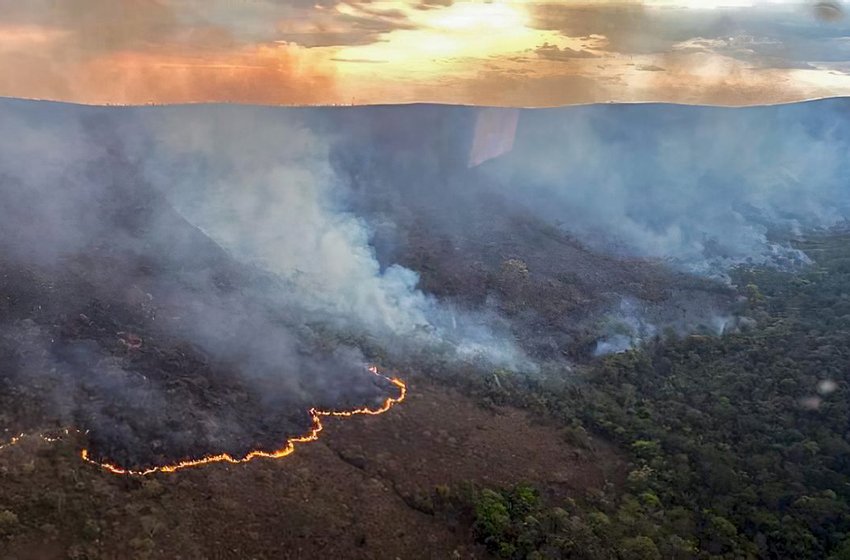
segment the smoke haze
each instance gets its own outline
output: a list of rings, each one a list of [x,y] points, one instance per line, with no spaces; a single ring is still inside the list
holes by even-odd
[[[379,355],[396,364],[433,364],[530,372],[624,349],[666,330],[722,333],[736,324],[731,312],[735,299],[721,281],[732,265],[750,262],[793,268],[807,264],[807,257],[790,244],[791,237],[847,219],[847,101],[837,100],[780,107],[731,110],[666,106],[601,106],[485,113],[495,126],[478,126],[477,108],[427,106],[315,109],[210,106],[109,109],[6,100],[0,103],[0,243],[4,299],[0,341],[8,380],[26,380],[33,400],[51,386],[47,417],[87,429],[98,453],[126,464],[151,464],[221,449],[241,453],[254,446],[272,447],[309,424],[308,407],[374,406],[390,389],[363,375],[368,356]],[[476,128],[488,133],[486,144],[476,144]]]
[[[666,259],[699,274],[721,274],[733,264],[748,262],[791,266],[807,263],[807,258],[786,242],[793,234],[809,228],[829,227],[848,218],[847,162],[848,140],[846,100],[833,101],[737,111],[665,106],[602,106],[523,113],[514,152],[483,167],[497,190],[526,205],[592,246],[619,249],[627,254]]]

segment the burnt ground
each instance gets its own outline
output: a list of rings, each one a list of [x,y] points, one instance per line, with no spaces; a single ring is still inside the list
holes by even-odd
[[[86,433],[52,445],[30,441],[0,451],[0,548],[7,558],[328,558],[416,558],[479,557],[464,522],[449,523],[430,512],[428,499],[435,487],[469,482],[500,486],[529,481],[552,496],[577,496],[623,477],[621,460],[601,441],[594,453],[569,447],[560,431],[511,408],[488,409],[424,376],[409,374],[410,398],[383,416],[327,420],[323,438],[281,461],[258,460],[242,466],[216,465],[142,479],[113,476],[80,461],[80,448],[126,467],[140,468],[223,451],[239,456],[252,449],[275,449],[289,436],[307,431],[310,407],[342,409],[378,404],[394,388],[376,383],[363,369],[367,343],[314,325],[317,320],[276,297],[287,285],[237,261],[173,209],[124,155],[108,121],[92,119],[83,126],[103,152],[68,169],[66,189],[87,187],[60,204],[64,221],[56,221],[49,203],[58,191],[53,184],[25,184],[0,174],[0,335],[0,429],[8,434],[73,427]],[[598,337],[593,320],[625,296],[637,298],[662,318],[726,303],[730,294],[721,286],[675,274],[658,264],[603,256],[504,201],[468,190],[463,201],[447,195],[454,185],[422,172],[422,180],[447,189],[444,196],[416,199],[417,183],[398,191],[396,203],[383,189],[358,191],[357,183],[388,186],[358,160],[351,163],[353,209],[373,221],[387,215],[399,228],[392,236],[377,227],[374,241],[381,263],[398,262],[419,272],[423,290],[466,307],[491,309],[509,319],[517,340],[534,360],[587,359]],[[464,375],[464,368],[442,365],[443,376]],[[439,374],[420,362],[412,369]]]
[[[319,441],[302,446],[292,456],[279,460],[259,459],[244,465],[210,465],[170,474],[144,478],[116,476],[81,462],[77,456],[79,439],[48,444],[30,440],[0,452],[0,509],[15,513],[17,523],[0,523],[0,528],[9,532],[0,558],[29,559],[80,558],[482,558],[486,554],[472,543],[467,523],[449,523],[428,513],[420,500],[439,485],[469,482],[506,486],[523,481],[533,482],[546,492],[561,496],[582,496],[587,489],[622,480],[624,464],[606,444],[597,441],[593,452],[570,448],[559,431],[514,408],[485,409],[468,398],[425,379],[410,379],[409,399],[382,416],[326,420],[326,432]]]
[[[60,186],[28,176],[0,175],[0,329],[0,403],[5,411],[3,427],[23,432],[32,425],[73,426],[87,432],[94,456],[135,469],[218,452],[242,455],[253,449],[273,449],[280,441],[310,428],[309,408],[338,410],[380,404],[388,388],[364,372],[363,342],[325,329],[320,323],[330,321],[299,308],[285,281],[237,260],[186,219],[146,179],[138,164],[125,153],[116,123],[100,113],[81,118],[81,129],[97,152],[89,159],[65,162]],[[351,176],[353,204],[367,216],[388,215],[399,225],[394,251],[379,230],[374,241],[378,254],[418,271],[424,291],[473,309],[489,308],[509,320],[514,336],[531,359],[559,363],[587,358],[600,334],[593,320],[624,297],[633,297],[672,316],[687,315],[687,306],[706,310],[729,299],[724,287],[673,273],[655,263],[615,258],[591,251],[522,209],[473,189],[461,191],[423,167],[421,176],[446,196],[421,197],[415,182],[387,197],[385,174],[410,161],[403,150],[421,151],[403,142],[387,165],[372,165],[356,157],[343,167]],[[0,153],[0,168],[17,169],[10,155]]]
[[[341,344],[307,327],[305,317],[284,300],[288,289],[281,281],[238,261],[181,216],[125,156],[110,127],[94,119],[85,128],[104,151],[91,161],[72,162],[66,172],[68,184],[43,184],[0,175],[0,426],[16,433],[36,426],[73,427],[86,432],[94,457],[134,469],[220,452],[240,456],[254,449],[275,449],[286,437],[303,434],[311,426],[310,408],[343,409],[380,405],[390,387],[365,371],[366,362],[357,348]],[[0,169],[6,167],[6,154],[0,152]],[[56,218],[54,204],[61,206],[61,219]],[[86,178],[84,182],[72,182],[74,175]]]
[[[226,317],[232,308],[204,300],[192,301],[191,287],[169,286],[167,293],[157,289],[157,275],[143,273],[123,285],[121,275],[129,265],[100,256],[98,264],[77,269],[74,262],[57,269],[28,268],[1,258],[0,298],[3,315],[0,324],[0,398],[3,427],[13,431],[26,431],[35,426],[72,426],[86,432],[94,455],[135,469],[215,452],[243,455],[254,448],[274,450],[282,439],[306,432],[311,424],[309,408],[344,409],[377,405],[395,389],[366,372],[363,365],[335,358],[334,348],[316,349],[317,359],[309,359],[314,341],[305,340],[298,349],[288,349],[285,337],[292,331],[267,315],[268,309],[244,296],[235,297],[240,313],[248,313],[262,328],[241,335],[238,317],[226,327],[238,330],[231,338],[248,353],[272,349],[266,360],[238,362],[239,354],[218,354],[212,346],[199,345],[196,338],[181,336],[179,321],[169,319],[201,310]],[[114,278],[108,283],[97,278],[107,265],[114,265]],[[252,348],[256,340],[262,347]],[[336,389],[337,381],[345,390]]]

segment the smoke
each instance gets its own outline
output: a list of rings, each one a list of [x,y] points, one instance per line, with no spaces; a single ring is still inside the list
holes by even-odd
[[[606,316],[600,331],[607,333],[604,337],[598,340],[594,352],[595,356],[622,352],[629,349],[654,336],[657,332],[656,326],[647,320],[639,308],[639,303],[630,298],[625,298],[620,301],[618,308]]]
[[[720,336],[737,331],[749,321],[745,318],[739,318],[708,305],[690,309],[680,304],[680,313],[673,315],[661,313],[655,308],[631,297],[623,297],[616,306],[603,314],[595,330],[602,335],[596,341],[593,353],[594,357],[623,352],[650,341],[655,337],[672,334],[681,335],[696,333],[714,336]]]
[[[0,139],[0,261],[7,309],[0,323],[0,340],[17,384],[31,388],[57,387],[47,418],[86,429],[96,454],[127,465],[152,464],[223,450],[239,455],[256,446],[272,448],[310,424],[306,410],[374,406],[391,390],[366,374],[362,347],[401,360],[409,353],[428,353],[439,360],[471,362],[489,367],[534,368],[509,337],[506,325],[486,310],[472,311],[441,302],[417,288],[418,275],[407,267],[377,262],[368,224],[347,208],[346,186],[329,164],[328,139],[310,128],[299,113],[255,108],[207,107],[126,110],[6,101],[0,107],[4,135]]]
[[[850,198],[845,184],[850,133],[846,99],[781,106],[737,109],[659,105],[606,105],[537,110],[493,109],[424,106],[359,109],[336,113],[326,126],[344,140],[334,143],[338,175],[352,185],[352,205],[372,224],[394,224],[381,229],[381,262],[399,255],[425,253],[429,258],[408,258],[405,264],[421,272],[427,283],[460,298],[475,294],[479,302],[491,296],[498,300],[527,347],[549,338],[561,348],[580,337],[569,326],[605,314],[616,316],[622,298],[639,303],[646,321],[658,332],[721,332],[736,325],[728,316],[731,301],[711,296],[709,287],[666,276],[648,266],[650,260],[705,278],[727,280],[730,268],[740,265],[769,265],[794,270],[811,262],[792,242],[809,231],[842,224],[850,215]],[[501,264],[518,258],[528,265],[525,277],[498,279]],[[468,284],[485,283],[489,274],[498,278],[480,290]],[[610,340],[613,349],[625,347],[625,339]],[[562,238],[545,229],[541,224],[557,226]],[[633,342],[643,337],[611,332]],[[563,308],[564,319],[554,314]]]
[[[295,298],[311,312],[339,321],[343,326],[361,325],[379,334],[400,331],[408,332],[427,325],[424,313],[427,298],[415,289],[417,278],[413,272],[394,265],[380,271],[369,245],[369,233],[360,219],[344,210],[336,193],[341,188],[327,163],[326,149],[311,131],[281,115],[268,119],[260,111],[192,111],[187,117],[179,114],[151,115],[155,151],[143,161],[149,177],[160,186],[181,214],[233,254],[283,277]]]
[[[745,262],[789,267],[807,263],[807,257],[787,242],[798,231],[835,225],[848,217],[847,173],[848,123],[844,99],[796,105],[736,110],[666,106],[601,106],[522,112],[513,152],[481,165],[492,188],[540,214],[593,247],[640,256],[670,260],[690,272],[721,276],[729,267]]]
[[[729,295],[719,285],[646,261],[661,260],[702,276],[724,277],[731,266],[748,262],[795,268],[808,260],[789,240],[810,230],[842,223],[850,211],[846,185],[849,132],[845,100],[778,107],[731,110],[666,106],[606,106],[514,111],[478,153],[473,148],[477,109],[429,106],[339,110],[209,106],[121,109],[75,107],[8,100],[0,103],[0,266],[0,311],[0,350],[32,388],[54,386],[55,421],[90,428],[95,450],[122,462],[147,464],[208,451],[223,440],[236,455],[253,445],[274,446],[309,423],[306,409],[374,405],[388,390],[362,375],[367,356],[382,355],[399,364],[424,356],[435,361],[534,370],[522,348],[542,362],[621,351],[668,330],[722,334],[742,323],[728,314]]]
[[[382,267],[375,256],[369,224],[348,209],[349,187],[330,165],[330,139],[311,128],[303,113],[254,108],[201,107],[142,112],[139,118],[153,143],[140,159],[148,177],[169,199],[180,213],[236,257],[275,274],[286,284],[283,296],[291,306],[301,307],[309,317],[319,318],[342,330],[368,333],[386,347],[407,352],[426,348],[430,351],[441,349],[457,358],[513,368],[534,367],[509,340],[488,328],[496,322],[484,314],[456,309],[417,289],[418,273],[395,263]]]
[[[241,455],[256,446],[275,449],[288,436],[303,433],[310,423],[309,407],[334,408],[374,407],[390,389],[365,372],[366,360],[357,347],[306,323],[314,317],[277,294],[282,282],[226,252],[176,213],[165,197],[144,176],[144,170],[131,153],[140,146],[142,127],[125,113],[10,101],[0,107],[4,135],[0,139],[0,295],[0,328],[1,380],[35,405],[23,417],[87,430],[96,455],[128,465],[153,464],[222,450]]]

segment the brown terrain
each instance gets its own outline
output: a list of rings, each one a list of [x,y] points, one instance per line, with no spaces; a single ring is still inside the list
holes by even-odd
[[[419,378],[409,381],[409,398],[382,416],[327,419],[320,441],[301,445],[293,455],[279,460],[259,459],[243,465],[214,464],[173,473],[139,477],[112,475],[78,459],[79,437],[50,444],[32,438],[0,451],[0,509],[14,513],[20,521],[4,544],[4,559],[103,558],[475,558],[486,556],[469,535],[468,524],[454,524],[429,514],[417,499],[432,494],[436,486],[471,482],[505,487],[526,480],[557,496],[582,495],[586,489],[622,479],[622,463],[607,445],[596,442],[594,453],[570,448],[559,431],[513,408],[485,409],[459,393]]]
[[[249,449],[268,449],[309,428],[308,407],[341,410],[373,405],[376,394],[392,388],[361,382],[362,362],[372,360],[391,369],[409,362],[415,371],[437,373],[442,356],[387,356],[389,343],[335,328],[334,317],[313,316],[285,298],[287,283],[236,258],[184,218],[123,152],[112,123],[104,117],[86,120],[83,127],[104,153],[63,173],[63,192],[70,193],[55,231],[40,226],[52,219],[53,183],[30,184],[30,177],[0,176],[0,340],[0,435],[0,444],[15,435],[69,427],[83,431],[49,444],[34,436],[0,451],[0,558],[474,558],[485,556],[470,534],[470,521],[434,508],[435,496],[463,485],[506,486],[528,481],[541,490],[544,500],[574,496],[623,480],[625,465],[606,443],[573,448],[562,430],[515,408],[491,407],[420,374],[401,375],[409,384],[409,398],[383,415],[325,419],[320,441],[300,445],[292,456],[237,465],[217,464],[145,477],[119,476],[80,461],[81,448],[127,468],[143,468],[221,451],[242,457]],[[372,220],[385,216],[400,225],[393,235],[376,232],[373,242],[381,264],[401,263],[419,273],[423,291],[467,309],[486,309],[505,318],[512,336],[532,359],[557,363],[589,357],[599,336],[595,322],[624,296],[641,301],[648,318],[685,323],[699,320],[697,310],[723,305],[731,296],[721,287],[672,273],[656,263],[607,257],[588,248],[511,204],[470,190],[466,202],[439,196],[418,200],[416,181],[395,197],[373,185],[389,184],[369,175],[370,159],[344,162],[351,175],[353,210]],[[413,142],[399,164],[412,176],[421,175],[406,167],[420,148]],[[440,374],[446,380],[475,368],[457,363]],[[421,181],[441,186],[424,161]]]

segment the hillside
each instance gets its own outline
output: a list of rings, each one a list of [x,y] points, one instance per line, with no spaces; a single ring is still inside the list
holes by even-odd
[[[813,117],[815,104],[733,111],[665,106],[611,106],[521,112],[511,151],[470,166],[478,110],[431,106],[305,109],[212,106],[120,109],[2,100],[0,116],[8,133],[0,138],[0,435],[0,558],[211,557],[502,558],[843,558],[848,549],[846,357],[848,237],[832,227],[846,217],[840,189],[847,121]],[[792,128],[788,138],[766,135],[776,118]],[[182,461],[184,470],[128,476],[111,471],[169,469]],[[817,104],[825,114],[841,117],[843,101]],[[288,456],[237,463],[255,450]],[[751,151],[737,141],[748,127],[757,127]]]

